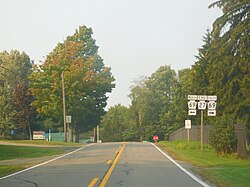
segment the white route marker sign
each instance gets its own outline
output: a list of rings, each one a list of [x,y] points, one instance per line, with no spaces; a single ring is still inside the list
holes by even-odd
[[[188,95],[188,100],[197,100],[198,98],[198,96],[196,95]]]
[[[192,100],[188,101],[188,109],[191,110],[192,110],[196,109],[197,103],[195,100]]]
[[[191,129],[191,120],[185,120],[185,129]]]
[[[196,115],[196,110],[188,110],[188,115]]]
[[[208,114],[207,112],[208,116],[216,116],[216,110],[208,110]]]
[[[210,101],[217,101],[217,96],[207,96],[207,100]]]
[[[198,109],[201,110],[205,110],[206,109],[206,105],[207,105],[206,101],[202,101],[204,100],[198,102]]]
[[[209,101],[208,104],[208,110],[215,110],[216,108],[216,102],[214,101]]]
[[[198,95],[198,99],[196,100],[201,101],[206,101],[207,99],[207,95]]]

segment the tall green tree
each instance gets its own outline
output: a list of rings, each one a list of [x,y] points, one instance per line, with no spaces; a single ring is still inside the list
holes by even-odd
[[[139,141],[142,142],[143,140],[143,138],[144,130],[146,126],[147,116],[146,118],[148,103],[148,94],[149,94],[147,86],[146,88],[146,83],[148,79],[147,77],[140,77],[139,79],[135,80],[133,85],[130,87],[131,91],[130,95],[129,96],[132,101],[132,106],[130,107],[134,114],[134,120],[136,121],[137,129],[136,131],[139,138],[138,142]]]
[[[220,104],[218,109],[223,114],[235,115],[237,120],[250,125],[250,86],[250,44],[250,9],[249,0],[222,0],[214,3],[209,7],[217,6],[222,9],[223,15],[216,20],[213,25],[213,29],[211,33],[213,39],[209,55],[212,63],[210,67],[209,78],[210,90],[218,95]]]
[[[72,115],[72,123],[69,129],[73,129],[78,137],[83,130],[88,130],[99,123],[101,117],[104,113],[104,108],[106,105],[107,98],[106,93],[111,92],[115,85],[113,84],[114,79],[109,68],[104,66],[103,60],[98,53],[98,46],[96,46],[95,41],[92,37],[93,32],[92,29],[85,26],[80,26],[72,36],[68,36],[66,40],[63,43],[59,43],[52,52],[48,55],[44,64],[39,67],[36,67],[31,77],[32,82],[31,86],[31,90],[36,99],[32,104],[40,114],[57,122],[62,124],[63,117],[62,102],[62,74],[63,72],[65,85],[66,107],[67,115]]]
[[[168,128],[173,125],[174,117],[170,114],[173,114],[171,109],[174,100],[175,94],[177,87],[177,76],[175,71],[171,69],[171,67],[166,65],[161,67],[148,78],[136,84],[131,88],[131,92],[130,97],[132,100],[132,108],[137,109],[134,111],[139,112],[140,116],[137,117],[138,121],[142,124],[142,131],[144,139],[150,140],[154,134],[158,134],[161,139],[164,139],[165,134]]]
[[[1,121],[0,126],[1,133],[3,134],[10,131],[10,129],[14,129],[18,132],[28,132],[30,129],[30,123],[32,116],[32,107],[30,106],[31,100],[28,90],[29,84],[28,77],[31,72],[32,64],[28,55],[23,52],[23,53],[13,50],[9,53],[5,51],[0,54],[0,79],[2,84],[0,90],[1,94],[0,99],[0,105],[1,109],[0,120]]]
[[[133,141],[137,140],[138,142],[137,138],[135,120],[132,119],[133,114],[130,109],[120,104],[113,106],[108,111],[103,117],[101,121],[100,128],[101,126],[101,139],[104,141]]]

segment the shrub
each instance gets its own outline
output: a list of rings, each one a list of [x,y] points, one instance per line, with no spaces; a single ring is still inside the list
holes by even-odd
[[[218,154],[231,153],[235,150],[236,142],[235,132],[234,127],[234,123],[232,118],[228,116],[222,116],[216,120],[214,125],[209,135],[209,140],[210,144],[215,150]]]

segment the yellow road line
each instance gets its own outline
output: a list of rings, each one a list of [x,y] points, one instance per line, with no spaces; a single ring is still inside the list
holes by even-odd
[[[98,180],[98,178],[94,178],[87,187],[93,187],[95,185]]]
[[[103,179],[100,185],[98,186],[101,187],[105,187],[105,186],[113,171],[122,153],[123,149],[124,149],[126,144],[124,142],[123,145],[119,151],[119,152],[113,162],[111,166],[106,174]]]
[[[110,164],[112,163],[112,160],[109,160],[105,163]]]

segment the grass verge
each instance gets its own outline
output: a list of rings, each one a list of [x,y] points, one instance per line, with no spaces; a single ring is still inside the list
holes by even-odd
[[[0,140],[3,142],[17,144],[27,144],[42,145],[47,146],[45,145],[54,146],[80,146],[84,145],[81,143],[77,143],[63,142],[56,142],[41,140]]]
[[[66,142],[65,145],[61,147],[38,147],[24,146],[4,145],[0,145],[0,161],[16,159],[24,158],[28,158],[28,159],[32,158],[36,158],[48,156],[57,155],[62,154],[74,149],[74,147],[70,147]],[[1,165],[1,162],[0,165],[0,177],[6,176],[7,175],[24,169],[28,167],[32,166],[32,164],[17,164],[20,162],[17,162],[16,165]],[[21,143],[28,143],[26,142],[18,142]],[[64,146],[68,145],[67,146],[67,147]],[[38,143],[40,142],[35,142]]]
[[[67,151],[67,149],[63,147],[33,147],[6,145],[0,145],[0,160],[7,160],[21,158],[35,158],[39,157],[48,156],[54,155],[61,154]]]
[[[0,177],[2,177],[8,175],[12,173],[14,173],[18,171],[22,170],[28,167],[29,166],[23,165],[0,165]]]
[[[234,155],[217,155],[216,153],[209,145],[205,145],[204,151],[200,150],[200,142],[195,142],[175,141],[173,142],[161,142],[157,145],[165,149],[169,152],[171,156],[178,160],[181,160],[190,163],[195,166],[196,166],[193,171],[206,178],[215,184],[221,187],[248,187],[250,183],[250,159],[239,159]]]

